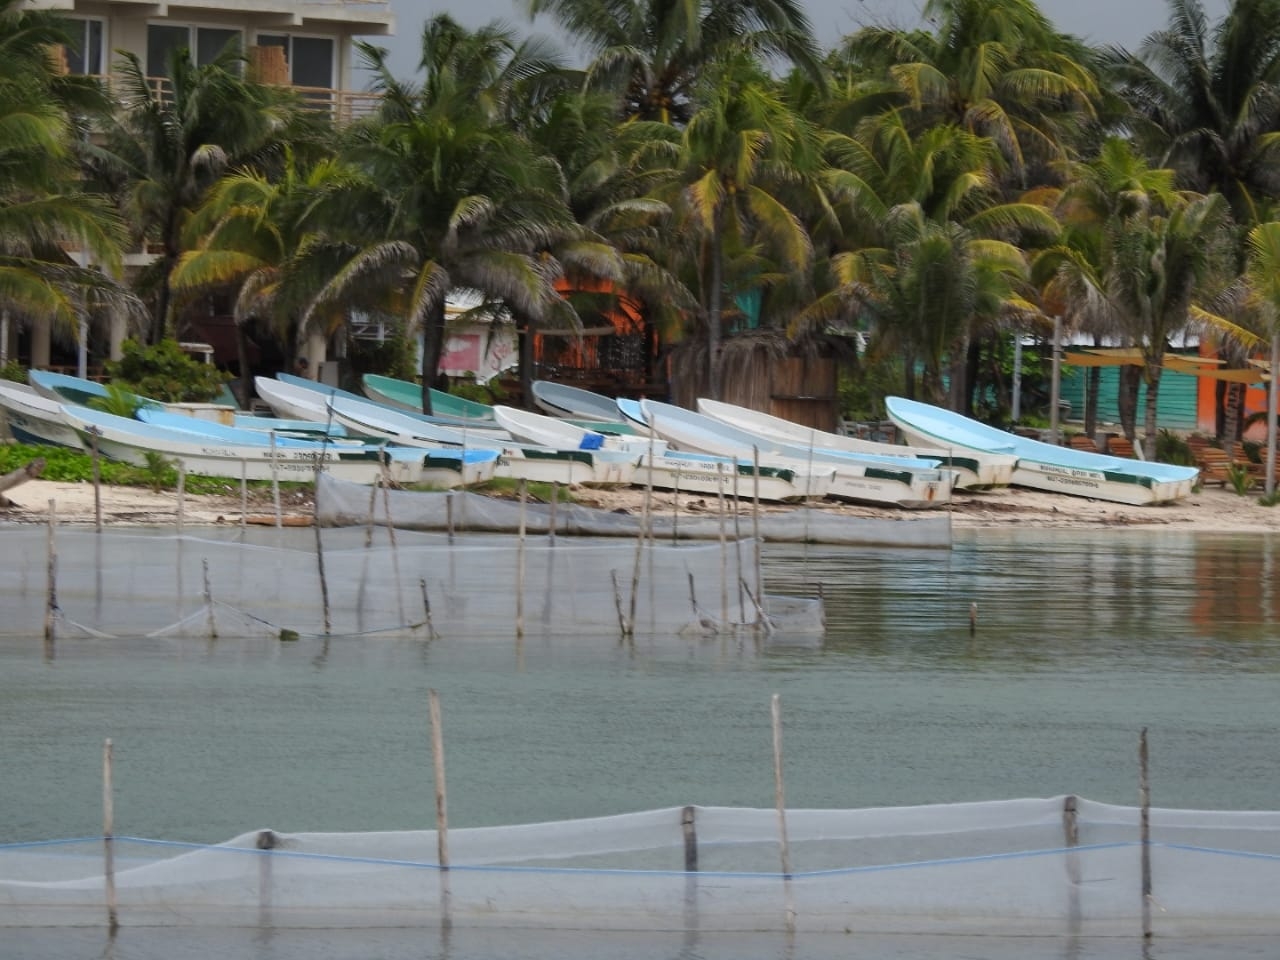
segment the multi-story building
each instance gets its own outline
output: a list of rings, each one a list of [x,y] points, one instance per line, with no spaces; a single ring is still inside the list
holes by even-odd
[[[112,78],[120,50],[135,54],[149,77],[154,78],[157,92],[161,91],[173,50],[188,48],[197,64],[211,61],[233,40],[246,52],[253,75],[261,81],[297,87],[320,109],[329,109],[340,123],[371,109],[375,96],[357,88],[353,39],[392,35],[395,23],[388,0],[27,0],[20,6],[56,12],[66,19],[76,42],[60,52],[67,72]],[[50,365],[49,325],[37,323],[30,333],[28,359],[32,367]],[[138,266],[152,259],[144,248],[126,257],[130,266]],[[123,331],[113,328],[108,335],[111,355],[117,355]],[[14,356],[11,343],[0,344],[0,356]]]

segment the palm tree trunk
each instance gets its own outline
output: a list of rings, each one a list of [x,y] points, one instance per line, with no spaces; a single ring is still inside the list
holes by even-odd
[[[437,379],[444,338],[446,318],[444,298],[439,298],[438,302],[431,307],[423,330],[423,345],[421,375],[421,381],[423,412],[429,415],[433,412],[430,392]]]
[[[1159,363],[1148,363],[1145,369],[1147,391],[1145,409],[1145,444],[1143,452],[1145,459],[1154,460],[1157,447],[1158,421],[1158,395],[1162,369]]]
[[[721,400],[721,369],[722,335],[721,323],[722,307],[722,239],[720,231],[720,218],[717,213],[715,225],[710,238],[709,263],[710,270],[707,313],[708,333],[708,396],[714,400]]]
[[[253,382],[248,357],[248,338],[242,321],[235,324],[237,355],[237,360],[239,367],[239,383],[238,398],[242,410],[249,410],[253,391]]]
[[[1136,434],[1137,401],[1141,379],[1141,367],[1129,364],[1119,367],[1119,394],[1118,403],[1122,431],[1125,437],[1132,440]]]
[[[1097,436],[1097,413],[1100,391],[1101,367],[1093,367],[1089,371],[1086,383],[1084,428],[1087,435],[1092,438]]]

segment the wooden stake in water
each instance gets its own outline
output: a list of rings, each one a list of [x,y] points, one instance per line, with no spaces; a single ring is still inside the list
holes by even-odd
[[[242,459],[241,464],[240,492],[241,506],[240,525],[243,533],[247,525],[247,502],[248,498],[247,489],[247,461]]]
[[[216,639],[217,635],[214,608],[209,575],[209,568],[207,558],[203,558],[202,563],[204,596],[207,614],[209,635],[209,639]]]
[[[92,477],[94,491],[95,529],[98,534],[102,533],[102,516],[99,452],[98,443],[99,429],[92,426],[88,431],[91,439]]]
[[[726,502],[723,479],[723,461],[718,461],[716,465],[718,506],[719,510],[719,530],[721,573],[721,630],[727,630],[729,626],[729,614],[727,563]]]
[[[282,515],[278,474],[276,435],[275,430],[270,430],[269,435],[269,450],[271,465],[271,485],[274,510],[275,525],[278,530],[282,528]]]
[[[318,481],[322,454],[317,454],[315,461],[315,477],[316,515],[313,519],[313,527],[315,534],[315,538],[318,572],[321,592],[324,634],[328,635],[331,631],[331,615],[323,549],[322,533],[318,518],[318,500],[319,486]]]
[[[393,576],[396,586],[398,621],[400,625],[406,624],[406,619],[396,535],[391,513],[389,496],[392,482],[385,445],[380,450],[380,458],[385,524],[392,553]]]
[[[557,508],[559,481],[553,481],[551,485],[551,494],[549,514],[549,545],[555,546],[557,527]]]
[[[674,480],[674,487],[672,501],[672,541],[673,545],[677,543],[678,539],[679,505],[679,498],[681,474],[681,467],[677,464]]]
[[[732,465],[733,471],[732,496],[735,543],[735,578],[738,583],[739,615],[739,623],[745,623],[746,612],[742,573],[741,528],[740,515],[739,480],[740,465],[738,459],[734,456]]]
[[[681,823],[684,842],[685,858],[685,871],[692,873],[698,871],[698,850],[696,830],[696,808],[692,806],[685,806],[682,811]]]
[[[794,932],[795,924],[795,911],[790,884],[791,876],[783,771],[782,732],[780,709],[780,696],[775,693],[771,699],[771,706],[775,792],[775,805],[778,819],[779,835],[779,852],[785,892],[786,925],[788,932]]]
[[[516,581],[517,579],[515,629],[517,638],[523,637],[524,631],[524,595],[525,561],[526,518],[527,504],[527,481],[524,477],[519,482],[519,524]]]
[[[446,508],[447,528],[448,542],[453,545],[454,539],[453,499],[453,491],[446,492]]]
[[[434,689],[429,689],[428,693],[435,792],[437,847],[438,862],[442,870],[449,870],[449,864],[447,814],[447,796],[441,713],[438,692]]]
[[[185,462],[180,459],[177,463],[177,530],[180,536],[183,532],[184,526],[185,496]]]
[[[55,640],[56,624],[58,609],[56,581],[57,577],[56,526],[56,501],[51,498],[48,502],[47,568],[47,595],[44,634],[46,645],[50,644]]]
[[[437,635],[433,626],[431,608],[427,586],[425,578],[420,578],[420,586],[423,603],[425,620],[425,624],[427,628],[428,639],[436,639]]]
[[[103,828],[104,850],[104,886],[108,927],[110,933],[114,934],[119,928],[114,868],[113,834],[114,830],[113,771],[113,742],[109,738],[104,741],[103,762]]]
[[[1142,917],[1143,938],[1149,939],[1153,936],[1151,908],[1152,888],[1152,878],[1150,844],[1150,791],[1148,757],[1148,732],[1145,726],[1140,732],[1139,750],[1140,837],[1141,855],[1141,875]]]
[[[753,446],[753,529],[754,553],[755,594],[763,603],[762,582],[762,544],[760,532],[760,471],[759,450],[758,446]]]

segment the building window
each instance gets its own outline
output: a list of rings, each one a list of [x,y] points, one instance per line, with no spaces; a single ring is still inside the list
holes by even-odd
[[[277,35],[259,34],[257,40],[259,47],[278,47],[284,49],[289,81],[293,86],[326,89],[334,89],[334,41],[328,38],[300,37]]]
[[[71,42],[65,48],[67,70],[71,74],[100,76],[104,74],[104,23],[100,20],[77,18],[67,18],[66,23],[66,30]]]
[[[153,77],[169,77],[172,57],[180,49],[191,51],[197,67],[211,63],[230,43],[240,43],[242,36],[241,31],[233,29],[164,24],[149,24],[148,28],[146,65],[147,75]]]

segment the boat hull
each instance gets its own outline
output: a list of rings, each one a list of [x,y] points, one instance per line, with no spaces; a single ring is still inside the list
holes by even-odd
[[[887,399],[888,415],[910,443],[992,452],[991,448],[999,444],[999,451],[1018,457],[1010,482],[1015,486],[1136,506],[1151,505],[1183,499],[1191,494],[1199,478],[1198,470],[1171,465],[1127,460],[1110,456],[1072,450],[1008,434],[948,411],[900,398]]]
[[[81,437],[66,421],[62,413],[60,404],[34,391],[21,390],[20,385],[0,384],[0,409],[15,440],[21,443],[84,449]]]
[[[664,455],[644,456],[640,461],[635,484],[681,493],[736,497],[741,501],[758,499],[768,502],[787,502],[810,499],[821,500],[830,494],[834,478],[834,471],[819,471],[802,473],[788,469],[762,468],[757,480],[752,464],[733,463],[693,457],[671,452]]]

